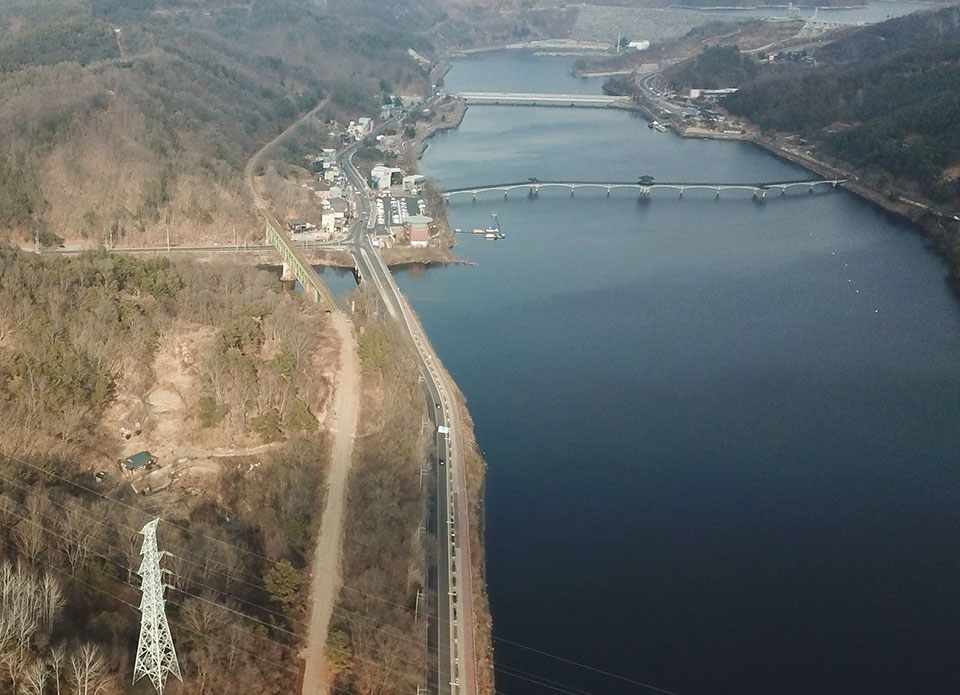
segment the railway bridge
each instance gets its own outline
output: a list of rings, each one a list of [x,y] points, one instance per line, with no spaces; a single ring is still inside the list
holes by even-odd
[[[283,261],[283,272],[282,279],[287,280],[297,279],[302,286],[305,293],[315,301],[323,301],[328,311],[337,312],[339,308],[330,290],[326,286],[304,256],[301,250],[284,234],[280,225],[271,215],[264,213],[267,241],[277,249]]]

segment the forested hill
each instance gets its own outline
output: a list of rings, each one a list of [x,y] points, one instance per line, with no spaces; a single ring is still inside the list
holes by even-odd
[[[960,6],[933,12],[919,13],[861,29],[815,52],[817,66],[792,65],[767,68],[723,103],[731,112],[748,117],[763,129],[801,133],[823,152],[865,173],[865,180],[883,189],[890,186],[926,197],[941,204],[960,204],[958,177],[960,173]]]
[[[171,227],[181,240],[229,238],[257,226],[243,192],[242,168],[248,156],[298,116],[329,95],[345,116],[357,116],[377,109],[383,88],[414,94],[428,88],[423,72],[407,54],[408,47],[429,54],[433,46],[422,36],[438,12],[428,0],[382,4],[360,1],[277,0],[246,2],[227,0],[50,0],[43,3],[10,0],[0,3],[0,239],[58,242],[58,237],[95,243],[124,236],[128,242],[153,241]]]
[[[818,51],[818,57],[823,60],[852,62],[866,60],[880,60],[922,47],[931,48],[953,44],[960,40],[960,5],[945,8],[939,11],[919,12],[882,23],[865,27],[838,41],[829,44]]]

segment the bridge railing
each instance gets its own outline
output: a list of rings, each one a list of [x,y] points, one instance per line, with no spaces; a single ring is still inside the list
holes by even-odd
[[[283,260],[293,271],[295,276],[307,293],[312,295],[314,300],[322,300],[330,312],[337,312],[339,308],[332,293],[323,282],[298,248],[287,238],[278,222],[270,215],[263,213],[266,226],[266,240],[275,247]]]

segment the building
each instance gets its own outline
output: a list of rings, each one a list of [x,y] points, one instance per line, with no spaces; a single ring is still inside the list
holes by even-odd
[[[408,216],[405,225],[406,230],[410,241],[410,245],[416,247],[425,247],[429,244],[430,234],[429,226],[433,218],[418,214]]]
[[[411,195],[417,195],[423,187],[426,181],[425,177],[422,175],[412,175],[402,177],[402,183],[403,191]]]
[[[627,48],[633,49],[639,51],[644,51],[649,49],[650,45],[650,40],[642,40],[640,41],[631,41],[627,44]]]
[[[402,184],[404,178],[402,170],[398,168],[381,165],[377,165],[372,168],[370,178],[371,185],[374,189],[381,190],[385,190]]]
[[[133,471],[145,467],[149,468],[157,463],[158,459],[147,451],[141,451],[127,458],[121,462],[122,467],[127,471]]]
[[[316,229],[315,225],[302,218],[295,218],[288,221],[287,224],[288,230],[292,233],[302,233],[311,231]]]
[[[351,121],[347,129],[348,134],[356,140],[360,140],[372,131],[373,123],[372,119],[367,117],[362,117],[355,121]]]
[[[347,201],[341,198],[332,198],[326,202],[333,214],[334,224],[335,231],[343,231],[349,218],[349,205]]]
[[[329,238],[335,234],[336,228],[336,216],[331,206],[320,211],[320,223],[319,228],[321,232]]]

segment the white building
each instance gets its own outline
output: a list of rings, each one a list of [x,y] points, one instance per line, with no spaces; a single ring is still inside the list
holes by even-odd
[[[409,176],[404,176],[402,180],[403,192],[413,195],[417,195],[423,187],[426,180],[423,175],[413,175]]]
[[[373,125],[372,119],[368,117],[362,117],[355,121],[351,121],[348,126],[347,130],[348,134],[358,141],[371,132]]]
[[[382,165],[377,165],[372,168],[370,177],[372,188],[380,190],[385,190],[390,188],[394,185],[401,185],[403,181],[403,173],[401,169],[394,167],[389,167]]]

